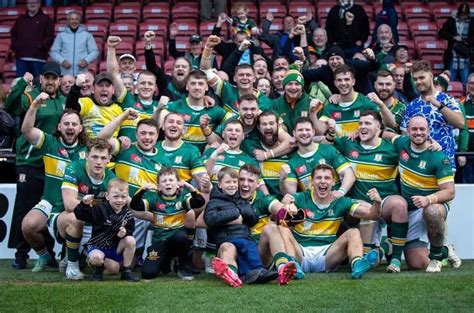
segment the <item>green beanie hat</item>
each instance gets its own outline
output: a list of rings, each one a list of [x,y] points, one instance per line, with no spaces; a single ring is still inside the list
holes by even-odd
[[[289,82],[294,81],[298,82],[303,88],[305,84],[304,79],[302,75],[299,71],[293,69],[289,69],[291,70],[288,70],[283,81],[283,86],[286,86]]]
[[[442,88],[443,86],[443,90],[447,90],[448,86],[449,88],[449,83],[443,76],[439,75],[434,78],[434,82],[439,84]]]

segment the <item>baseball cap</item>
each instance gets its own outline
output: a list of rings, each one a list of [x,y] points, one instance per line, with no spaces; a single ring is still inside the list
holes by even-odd
[[[48,63],[47,63],[43,66],[41,75],[45,75],[50,74],[57,76],[61,76],[61,72],[59,64],[52,62]]]
[[[97,84],[104,80],[106,80],[110,82],[111,83],[113,83],[112,78],[109,74],[105,73],[101,73],[97,75],[96,75],[94,80],[94,84]]]
[[[192,43],[198,43],[202,41],[202,40],[201,36],[197,34],[194,34],[189,38],[189,42]]]
[[[131,54],[125,54],[121,55],[119,59],[120,61],[127,58],[131,59],[135,62],[136,62],[136,58]]]

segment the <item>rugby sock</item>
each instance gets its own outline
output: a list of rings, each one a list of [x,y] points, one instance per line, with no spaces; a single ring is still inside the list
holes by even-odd
[[[362,259],[362,257],[358,256],[354,257],[351,261],[351,268],[353,268],[355,263]]]
[[[369,252],[376,247],[375,244],[369,243],[364,243],[363,246],[363,253],[364,255]]]
[[[81,238],[77,238],[70,235],[66,233],[65,240],[66,238],[67,254],[69,263],[70,262],[77,262],[79,257],[79,248],[81,240]]]
[[[196,229],[194,228],[185,228],[186,230],[187,235],[189,243],[189,246],[192,247],[193,247],[194,237],[195,237]]]
[[[229,269],[231,270],[236,274],[238,274],[238,270],[237,266],[228,264]]]
[[[396,259],[401,260],[401,256],[405,246],[406,239],[408,228],[408,222],[404,223],[399,223],[393,222],[391,226],[391,235],[390,240],[392,244],[392,250],[393,248],[392,257]]]
[[[35,251],[38,255],[40,259],[48,259],[50,258],[49,253],[46,247],[41,248],[43,249],[35,249]]]
[[[430,245],[430,249],[429,258],[432,260],[437,260],[441,261],[442,260],[447,256],[447,252],[445,256],[443,252],[443,246],[438,247],[433,245]]]
[[[280,266],[285,264],[290,261],[290,256],[283,252],[277,252],[273,258],[273,260],[275,264],[277,269],[279,269]]]

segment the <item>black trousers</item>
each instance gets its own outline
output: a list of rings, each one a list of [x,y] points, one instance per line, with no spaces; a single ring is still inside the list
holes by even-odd
[[[178,257],[179,263],[182,265],[187,262],[189,250],[189,243],[186,230],[183,228],[176,232],[174,235],[167,239],[153,244],[147,248],[147,255],[143,263],[142,272],[142,277],[145,279],[151,279],[157,277],[160,272],[166,272],[166,268],[173,257]]]
[[[40,200],[43,193],[45,176],[44,175],[44,168],[38,168],[27,166],[18,166],[16,169],[16,180],[17,188],[13,214],[12,216],[10,236],[9,238],[8,247],[16,249],[15,258],[18,259],[27,259],[31,248],[24,238],[21,228],[22,220],[26,215]],[[54,241],[53,239],[46,230],[45,235],[46,244],[51,254],[54,247]]]

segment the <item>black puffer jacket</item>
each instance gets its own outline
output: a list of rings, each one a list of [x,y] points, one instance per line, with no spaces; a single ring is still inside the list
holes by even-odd
[[[217,245],[218,246],[227,240],[232,237],[241,237],[252,240],[250,228],[256,224],[258,220],[254,210],[249,202],[242,199],[238,193],[234,196],[229,196],[223,193],[218,187],[212,189],[210,199],[204,213],[204,220],[207,225],[209,230]],[[230,222],[238,218],[240,214],[243,220],[243,224],[235,225],[226,225]]]

